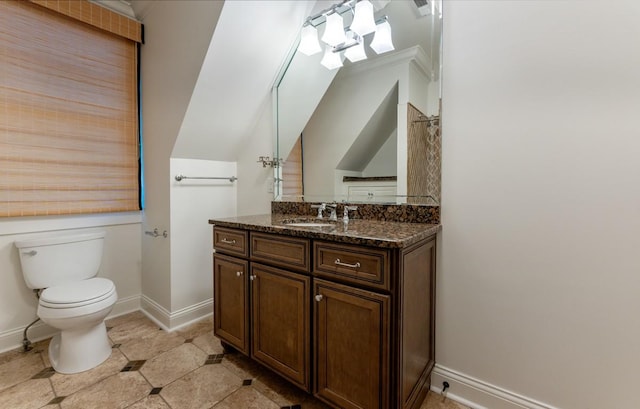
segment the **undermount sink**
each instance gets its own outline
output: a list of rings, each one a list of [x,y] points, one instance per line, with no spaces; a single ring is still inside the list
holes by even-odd
[[[284,224],[288,226],[299,227],[332,227],[335,225],[330,223],[314,222],[291,222],[290,223],[286,223]]]

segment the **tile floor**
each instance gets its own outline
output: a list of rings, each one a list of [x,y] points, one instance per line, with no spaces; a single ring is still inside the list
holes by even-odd
[[[140,311],[107,320],[108,334],[113,346],[112,356],[97,368],[78,374],[64,375],[53,372],[48,357],[48,340],[36,343],[31,351],[23,353],[20,349],[0,354],[0,409],[89,409],[93,408],[164,409],[209,408],[222,409],[279,409],[283,408],[310,409],[329,408],[324,404],[294,387],[264,368],[239,354],[224,354],[219,341],[212,333],[212,318],[206,319],[170,334],[160,329]],[[465,409],[465,407],[434,393],[430,393],[421,409]]]

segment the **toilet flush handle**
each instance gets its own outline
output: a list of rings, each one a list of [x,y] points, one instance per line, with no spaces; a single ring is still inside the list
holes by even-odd
[[[23,255],[34,256],[38,253],[37,252],[36,250],[30,250],[32,251],[27,251],[22,253]]]

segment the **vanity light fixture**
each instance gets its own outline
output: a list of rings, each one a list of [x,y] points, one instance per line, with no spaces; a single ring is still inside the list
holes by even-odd
[[[298,51],[309,56],[316,54],[322,50],[318,42],[318,36],[317,27],[326,22],[324,33],[321,39],[325,44],[325,53],[321,61],[322,65],[329,69],[335,69],[343,66],[343,58],[342,54],[352,62],[360,61],[367,58],[364,46],[364,36],[376,32],[370,47],[378,54],[394,50],[391,35],[391,28],[386,15],[375,21],[373,5],[368,0],[344,0],[315,15],[308,17],[303,25]],[[351,25],[345,29],[342,14],[353,11],[354,15]]]
[[[341,15],[336,12],[334,12],[326,16],[326,26],[322,41],[327,44],[334,47],[345,42],[346,40],[345,32],[343,24],[343,19]]]
[[[333,52],[333,48],[331,46],[327,45],[325,49],[325,53],[320,63],[328,69],[332,70],[343,66],[342,59],[339,53]]]
[[[352,63],[363,60],[367,58],[366,52],[364,46],[364,42],[361,37],[357,34],[349,31],[347,36],[351,35],[353,40],[355,41],[355,44],[347,49],[343,55],[352,62]],[[337,52],[333,54],[338,54]]]
[[[362,37],[375,31],[376,29],[376,22],[375,24],[373,5],[367,0],[362,0],[364,1],[357,2],[355,6],[355,12],[353,21],[350,27],[350,30]]]
[[[391,33],[391,27],[386,19],[383,23],[377,24],[374,38],[370,46],[377,54],[381,54],[390,51],[394,50],[394,46],[392,42]]]
[[[308,56],[314,55],[322,50],[318,41],[318,37],[317,28],[310,24],[303,27],[301,33],[301,38],[300,43],[298,47],[298,51]]]

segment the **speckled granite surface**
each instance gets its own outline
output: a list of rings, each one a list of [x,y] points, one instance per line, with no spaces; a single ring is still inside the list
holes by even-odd
[[[285,234],[289,236],[328,240],[353,244],[386,248],[397,248],[406,247],[421,240],[437,233],[441,226],[437,224],[423,223],[409,223],[359,219],[350,220],[346,225],[340,218],[338,222],[330,222],[326,219],[318,222],[327,223],[324,227],[306,227],[290,226],[285,223],[304,221],[317,222],[312,216],[300,217],[294,217],[289,214],[267,214],[265,215],[243,216],[229,218],[211,219],[208,223],[223,227],[236,228],[264,232]]]
[[[412,223],[440,224],[440,206],[416,205],[405,204],[401,205],[379,204],[360,203],[346,204],[357,206],[357,210],[350,212],[349,217],[353,219],[362,219],[386,221]],[[271,212],[275,214],[304,215],[314,216],[317,215],[317,209],[312,209],[311,205],[319,203],[307,202],[272,201]],[[342,217],[344,203],[337,203],[337,213],[338,217]]]

